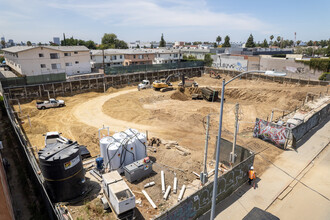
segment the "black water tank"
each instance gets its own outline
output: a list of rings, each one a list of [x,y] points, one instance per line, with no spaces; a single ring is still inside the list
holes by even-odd
[[[40,165],[40,168],[45,180],[45,185],[49,195],[53,202],[58,202],[67,201],[75,198],[83,194],[85,190],[85,175],[81,158],[79,145],[76,142],[69,144],[57,142],[43,149],[38,152]]]

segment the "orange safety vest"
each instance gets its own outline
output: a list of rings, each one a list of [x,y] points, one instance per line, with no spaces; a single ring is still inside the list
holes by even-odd
[[[249,179],[255,179],[256,177],[255,176],[255,172],[253,170],[249,170]]]

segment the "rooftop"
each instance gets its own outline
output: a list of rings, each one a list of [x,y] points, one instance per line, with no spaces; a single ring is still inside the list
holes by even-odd
[[[89,49],[87,47],[83,46],[13,46],[15,47],[11,47],[2,49],[2,51],[13,53],[16,53],[32,49],[39,48],[46,48],[61,51],[65,52],[78,51],[89,51]]]

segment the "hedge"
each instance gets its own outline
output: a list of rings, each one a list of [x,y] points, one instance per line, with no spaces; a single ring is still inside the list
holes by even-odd
[[[296,62],[300,62],[306,64],[307,66],[308,64],[311,69],[315,69],[320,70],[326,72],[330,72],[330,59],[325,59],[313,58],[308,61],[306,60],[296,60]]]

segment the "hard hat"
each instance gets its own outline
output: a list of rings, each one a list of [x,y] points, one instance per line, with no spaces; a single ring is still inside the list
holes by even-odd
[[[254,168],[252,165],[250,169],[253,170]]]

